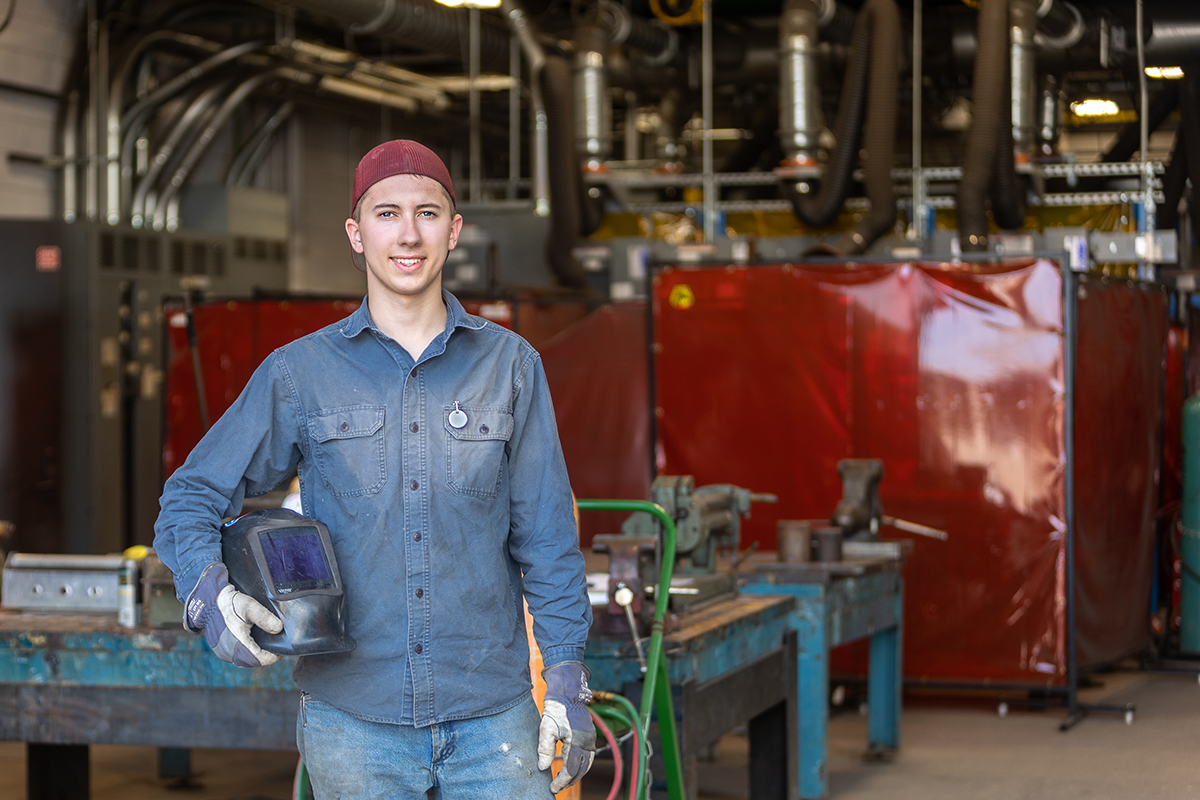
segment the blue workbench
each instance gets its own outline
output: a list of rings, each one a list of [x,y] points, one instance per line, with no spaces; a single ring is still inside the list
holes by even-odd
[[[760,564],[738,575],[742,593],[757,595],[786,595],[796,602],[787,622],[797,638],[797,689],[800,725],[799,748],[799,793],[802,798],[822,798],[828,795],[827,755],[830,685],[830,651],[833,647],[870,637],[870,659],[868,679],[868,758],[886,758],[899,747],[902,680],[903,560],[898,551],[894,557],[849,558],[845,561],[790,564]]]
[[[697,754],[731,729],[747,723],[750,742],[750,797],[754,800],[794,800],[799,775],[796,761],[797,713],[795,672],[796,644],[788,629],[794,603],[790,597],[739,596],[680,614],[677,627],[667,629],[664,639],[667,672],[673,693],[687,798],[696,798]],[[606,638],[590,636],[584,658],[592,674],[590,687],[625,694],[637,703],[642,675],[629,638]]]
[[[269,668],[238,669],[215,658],[201,637],[190,635],[179,626],[168,629],[118,627],[113,616],[22,613],[0,611],[0,739],[28,743],[29,798],[86,795],[89,744],[149,745],[164,748],[236,748],[295,751],[295,723],[300,694],[290,679],[295,659],[284,659]]]

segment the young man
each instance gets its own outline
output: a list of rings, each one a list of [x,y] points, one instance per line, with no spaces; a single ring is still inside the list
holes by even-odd
[[[441,285],[442,268],[461,231],[450,175],[436,154],[414,141],[398,140],[379,145],[362,159],[355,174],[351,217],[345,224],[355,262],[367,272],[367,301],[345,320],[278,349],[258,368],[242,394],[165,484],[154,547],[174,573],[190,630],[203,630],[217,655],[244,667],[274,662],[249,636],[252,624],[277,632],[281,623],[263,607],[229,585],[220,550],[220,520],[239,514],[243,498],[270,491],[297,468],[303,509],[330,530],[346,595],[347,633],[358,642],[353,652],[301,658],[293,676],[302,691],[296,738],[318,798],[423,797],[430,787],[439,798],[544,798],[576,782],[590,766],[595,747],[583,653],[591,617],[569,486],[544,372],[538,355],[521,337],[468,313]],[[544,661],[547,693],[540,725],[531,697],[522,596],[527,600]],[[563,741],[563,767],[551,785],[548,769],[558,740]]]

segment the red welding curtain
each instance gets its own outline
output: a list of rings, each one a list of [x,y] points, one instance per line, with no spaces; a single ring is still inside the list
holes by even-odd
[[[695,475],[697,484],[729,482],[781,496],[778,506],[757,506],[743,536],[772,550],[777,519],[828,517],[841,493],[835,463],[845,457],[883,458],[886,472],[881,491],[887,513],[951,531],[949,543],[918,539],[907,569],[905,672],[913,678],[1061,684],[1065,671],[1065,550],[1063,536],[1063,370],[1061,277],[1054,263],[1035,261],[1015,266],[962,268],[936,264],[860,265],[845,268],[751,267],[672,269],[659,274],[654,291],[659,473]],[[1083,665],[1112,660],[1140,646],[1146,618],[1152,509],[1157,451],[1145,433],[1158,430],[1156,397],[1165,327],[1158,294],[1100,283],[1081,303],[1079,405],[1093,404],[1079,421],[1080,651]],[[1131,380],[1138,385],[1138,398],[1123,396]]]
[[[1155,516],[1157,511],[1163,398],[1166,381],[1169,326],[1167,294],[1124,281],[1085,279],[1080,287],[1076,423],[1076,614],[1080,665],[1106,663],[1144,646],[1150,610]],[[1179,419],[1178,407],[1168,416]]]
[[[558,418],[560,437],[572,485],[577,497],[597,499],[644,499],[650,495],[650,444],[647,385],[648,371],[646,348],[646,306],[639,302],[604,306],[539,347]],[[595,534],[617,532],[625,515],[612,512],[589,512],[580,516],[582,546],[587,551]]]

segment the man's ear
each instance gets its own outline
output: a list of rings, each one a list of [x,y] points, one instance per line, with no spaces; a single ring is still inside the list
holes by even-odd
[[[355,252],[360,253],[364,252],[359,225],[353,218],[348,218],[345,224],[345,228],[351,247]]]
[[[463,219],[461,215],[455,213],[455,217],[452,223],[449,240],[449,249],[452,250],[456,247],[463,223]]]

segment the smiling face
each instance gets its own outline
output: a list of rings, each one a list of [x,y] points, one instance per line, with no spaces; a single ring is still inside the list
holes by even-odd
[[[422,175],[400,174],[383,179],[371,186],[361,198],[355,217],[346,221],[346,231],[353,249],[364,256],[367,265],[368,293],[384,293],[397,300],[404,298],[419,301],[435,295],[440,299],[440,276],[449,251],[456,246],[462,223],[461,215],[456,214],[445,189],[437,181]]]

